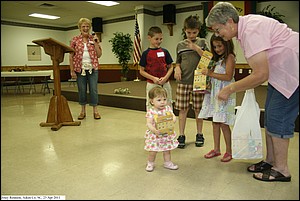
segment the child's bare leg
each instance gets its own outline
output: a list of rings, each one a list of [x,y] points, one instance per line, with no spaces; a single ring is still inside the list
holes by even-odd
[[[224,136],[226,147],[226,152],[221,160],[223,162],[229,162],[232,158],[231,140],[231,130],[229,126],[230,125],[227,125],[223,123],[221,123],[221,128]]]
[[[212,124],[213,126],[213,130],[214,146],[214,150],[219,153],[220,151],[220,136],[221,132],[220,127],[220,123],[213,122]]]
[[[203,119],[201,118],[196,118],[196,122],[197,132],[199,134],[204,134],[202,133],[203,125]],[[195,113],[195,117],[198,117],[200,112],[200,110],[196,110],[194,111]]]
[[[171,157],[170,150],[166,151],[163,152],[164,161],[167,162],[171,161]]]
[[[180,135],[184,135],[185,128],[186,122],[186,121],[188,110],[180,110],[179,113],[179,133]]]
[[[226,152],[230,154],[232,154],[231,143],[231,130],[229,126],[230,125],[228,125],[221,123],[220,126],[221,124],[221,128],[224,136],[226,147]]]
[[[149,151],[148,160],[150,162],[154,162],[156,157],[157,152],[153,151]]]
[[[153,151],[149,151],[147,166],[146,167],[146,171],[151,172],[153,171],[155,166],[154,162],[156,157],[157,152]]]

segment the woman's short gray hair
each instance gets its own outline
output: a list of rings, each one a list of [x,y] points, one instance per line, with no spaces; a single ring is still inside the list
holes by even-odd
[[[227,2],[219,2],[211,9],[206,19],[205,20],[207,26],[210,27],[211,27],[215,24],[225,24],[229,18],[232,18],[234,22],[234,23],[238,23],[239,19],[239,15],[237,10],[236,9],[231,3]]]

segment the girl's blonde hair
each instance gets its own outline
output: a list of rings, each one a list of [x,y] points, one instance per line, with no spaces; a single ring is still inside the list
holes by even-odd
[[[78,28],[80,29],[82,24],[85,23],[89,24],[90,29],[91,27],[91,21],[87,18],[80,18],[78,22]]]
[[[148,93],[149,100],[150,99],[154,99],[156,97],[161,96],[167,98],[167,93],[165,89],[163,87],[159,86],[155,86],[155,87],[151,89]]]

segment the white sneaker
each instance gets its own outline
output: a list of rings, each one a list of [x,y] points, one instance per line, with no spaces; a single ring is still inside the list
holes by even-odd
[[[154,162],[148,162],[150,161],[147,162],[146,171],[151,172],[154,170]]]
[[[177,170],[178,169],[178,165],[173,164],[171,161],[166,162],[164,163],[164,167],[171,170]]]

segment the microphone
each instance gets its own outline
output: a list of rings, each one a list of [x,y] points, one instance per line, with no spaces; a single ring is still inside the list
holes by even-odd
[[[94,32],[92,32],[92,35],[95,36],[97,34]],[[95,39],[94,37],[94,41],[98,43],[98,39]]]

